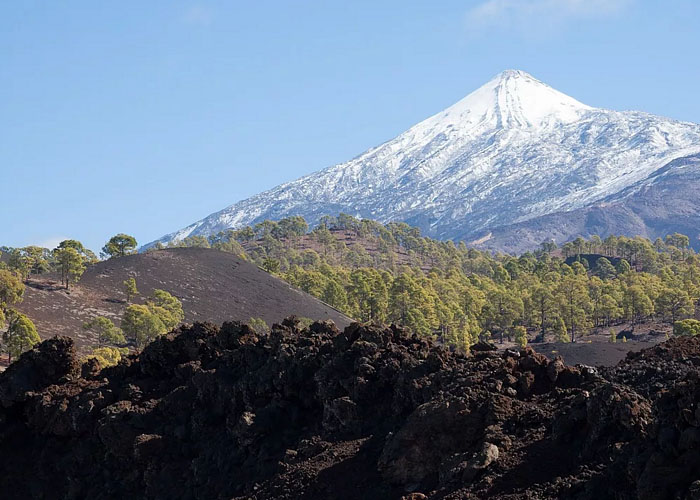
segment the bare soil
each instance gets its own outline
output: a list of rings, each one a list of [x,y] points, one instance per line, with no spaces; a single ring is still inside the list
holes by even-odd
[[[535,351],[551,358],[561,356],[566,363],[572,365],[580,364],[599,367],[606,366],[613,366],[625,358],[628,352],[636,352],[655,345],[668,339],[672,330],[671,325],[657,321],[650,321],[633,326],[627,323],[611,327],[617,334],[617,341],[613,344],[610,339],[610,328],[596,328],[573,343],[547,342],[530,344]],[[624,336],[627,341],[622,341]]]
[[[248,321],[252,317],[264,319],[270,325],[292,315],[318,320],[332,319],[340,327],[347,326],[352,320],[328,305],[232,254],[209,249],[193,248],[175,248],[116,258],[97,263],[86,270],[79,283],[65,290],[55,275],[32,277],[27,284],[24,300],[17,308],[33,320],[43,340],[58,334],[73,338],[79,350],[93,344],[94,340],[82,329],[82,324],[96,316],[107,316],[118,325],[124,310],[127,306],[123,283],[128,278],[135,277],[140,294],[132,302],[141,304],[156,289],[163,289],[177,297],[182,303],[185,314],[185,322],[210,321],[221,323],[230,320]]]

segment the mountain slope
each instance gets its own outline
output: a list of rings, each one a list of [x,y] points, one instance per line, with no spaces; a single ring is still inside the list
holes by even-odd
[[[541,242],[552,238],[559,242],[569,240],[574,236],[588,238],[593,235],[607,235],[611,234],[638,235],[652,240],[676,232],[689,235],[692,246],[697,250],[700,246],[700,203],[697,195],[700,191],[700,153],[675,159],[635,184],[598,202],[577,210],[553,213],[524,222],[503,226],[492,231],[479,246],[516,253],[532,248]]]
[[[326,304],[231,254],[208,249],[190,248],[176,248],[107,260],[89,267],[78,284],[71,288],[69,293],[44,276],[32,278],[26,288],[24,300],[17,308],[34,320],[42,339],[57,335],[71,336],[80,347],[94,342],[81,327],[83,323],[99,315],[111,318],[117,325],[126,306],[122,282],[130,277],[135,277],[140,294],[133,302],[140,303],[157,288],[166,290],[181,300],[185,314],[185,322],[204,321],[221,322],[235,320],[246,321],[253,317],[262,318],[270,325],[292,315],[320,320],[331,319],[342,327],[350,323],[350,319]]]
[[[303,215],[311,224],[323,215],[344,212],[381,221],[404,221],[421,228],[426,235],[441,238],[480,239],[499,227],[526,222],[548,214],[577,210],[601,201],[642,181],[675,158],[700,152],[700,125],[680,122],[639,112],[618,112],[589,107],[555,90],[524,72],[510,70],[502,73],[454,105],[416,125],[394,139],[370,150],[350,161],[284,184],[240,202],[159,240],[165,243],[192,235],[207,235],[227,229],[292,215]]]

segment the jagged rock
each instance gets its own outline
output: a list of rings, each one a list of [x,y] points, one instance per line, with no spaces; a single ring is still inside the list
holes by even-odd
[[[520,392],[523,396],[527,396],[531,393],[533,386],[535,382],[535,375],[531,372],[524,372],[520,374],[518,382]]]
[[[547,375],[552,383],[556,383],[559,376],[566,368],[564,363],[561,357],[557,356],[553,361],[548,364],[547,369]]]
[[[688,494],[690,500],[700,500],[700,480],[695,480],[690,486]]]
[[[467,461],[467,465],[462,475],[462,480],[466,482],[471,482],[477,474],[485,469],[498,459],[499,455],[499,448],[491,443],[485,442],[480,450]]]
[[[0,386],[0,402],[4,407],[8,407],[18,402],[23,401],[33,392],[38,392],[51,385],[79,377],[81,373],[81,364],[78,360],[73,345],[73,341],[68,337],[61,337],[57,336],[41,343],[34,349],[25,353],[2,374],[2,382]]]
[[[585,378],[590,380],[599,378],[599,373],[597,368],[592,366],[584,365],[580,365],[579,368],[581,372],[581,373]]]
[[[441,459],[445,454],[461,451],[477,436],[483,423],[483,419],[473,413],[465,402],[460,400],[428,402],[418,407],[408,418],[405,425],[395,434],[388,439],[379,458],[379,469],[383,477],[392,484],[408,484],[415,483],[426,486],[433,486],[423,483],[437,472]],[[454,436],[459,428],[462,435],[462,440],[455,440]]]
[[[489,349],[475,356],[452,353],[401,328],[353,324],[341,333],[331,323],[316,323],[305,329],[292,318],[261,336],[239,323],[190,325],[156,340],[139,355],[126,358],[117,366],[96,372],[94,366],[80,364],[69,338],[52,338],[21,357],[0,376],[0,490],[5,498],[226,498],[277,499],[308,498],[368,499],[433,498],[602,498],[698,498],[697,474],[700,462],[700,339],[679,338],[630,356],[615,368],[598,370],[563,366],[561,359],[550,360],[528,349],[503,355]]]
[[[323,424],[325,432],[344,431],[351,431],[358,426],[358,410],[357,406],[349,397],[345,397],[337,398],[333,400],[328,404],[324,406]]]
[[[480,340],[470,347],[471,351],[478,352],[482,352],[497,351],[498,347],[494,344],[490,342]]]
[[[499,453],[498,447],[488,442],[484,442],[479,449],[473,452],[461,453],[453,455],[442,462],[439,473],[439,479],[441,484],[445,484],[456,483],[460,484],[467,483],[472,483],[482,471],[489,467],[492,463],[498,459]]]

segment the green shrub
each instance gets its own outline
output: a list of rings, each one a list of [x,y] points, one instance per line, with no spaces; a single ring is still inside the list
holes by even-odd
[[[686,319],[684,320],[676,321],[673,327],[673,331],[674,335],[685,336],[695,336],[700,335],[700,321],[693,319]]]
[[[515,342],[519,345],[522,350],[527,346],[528,341],[526,328],[522,326],[516,326],[513,330]]]
[[[251,317],[248,322],[248,326],[258,335],[265,334],[269,332],[270,328],[265,321],[261,318]]]

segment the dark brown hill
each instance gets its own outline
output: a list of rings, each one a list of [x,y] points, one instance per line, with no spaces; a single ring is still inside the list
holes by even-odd
[[[46,276],[31,279],[28,284],[24,300],[18,308],[34,321],[42,339],[61,334],[72,337],[80,348],[92,341],[81,328],[84,322],[98,315],[109,317],[117,324],[126,306],[123,281],[132,276],[136,279],[140,294],[133,302],[140,303],[156,289],[166,290],[181,300],[185,314],[185,322],[208,321],[248,320],[252,317],[264,319],[269,325],[291,315],[319,320],[332,319],[340,328],[348,325],[351,320],[340,312],[232,254],[209,249],[193,248],[174,248],[107,260],[89,267],[78,284],[67,292],[59,285],[56,277]]]
[[[242,324],[196,324],[155,340],[140,353],[98,373],[92,363],[81,366],[69,338],[52,338],[24,355],[0,376],[0,489],[4,498],[98,498],[307,499],[560,499],[675,500],[696,499],[700,493],[700,338],[677,338],[628,357],[615,368],[566,367],[559,358],[551,361],[529,349],[502,352],[480,343],[469,357],[454,353],[401,329],[351,325],[342,334],[330,324],[316,323],[305,329],[287,320],[267,334],[257,334]]]

